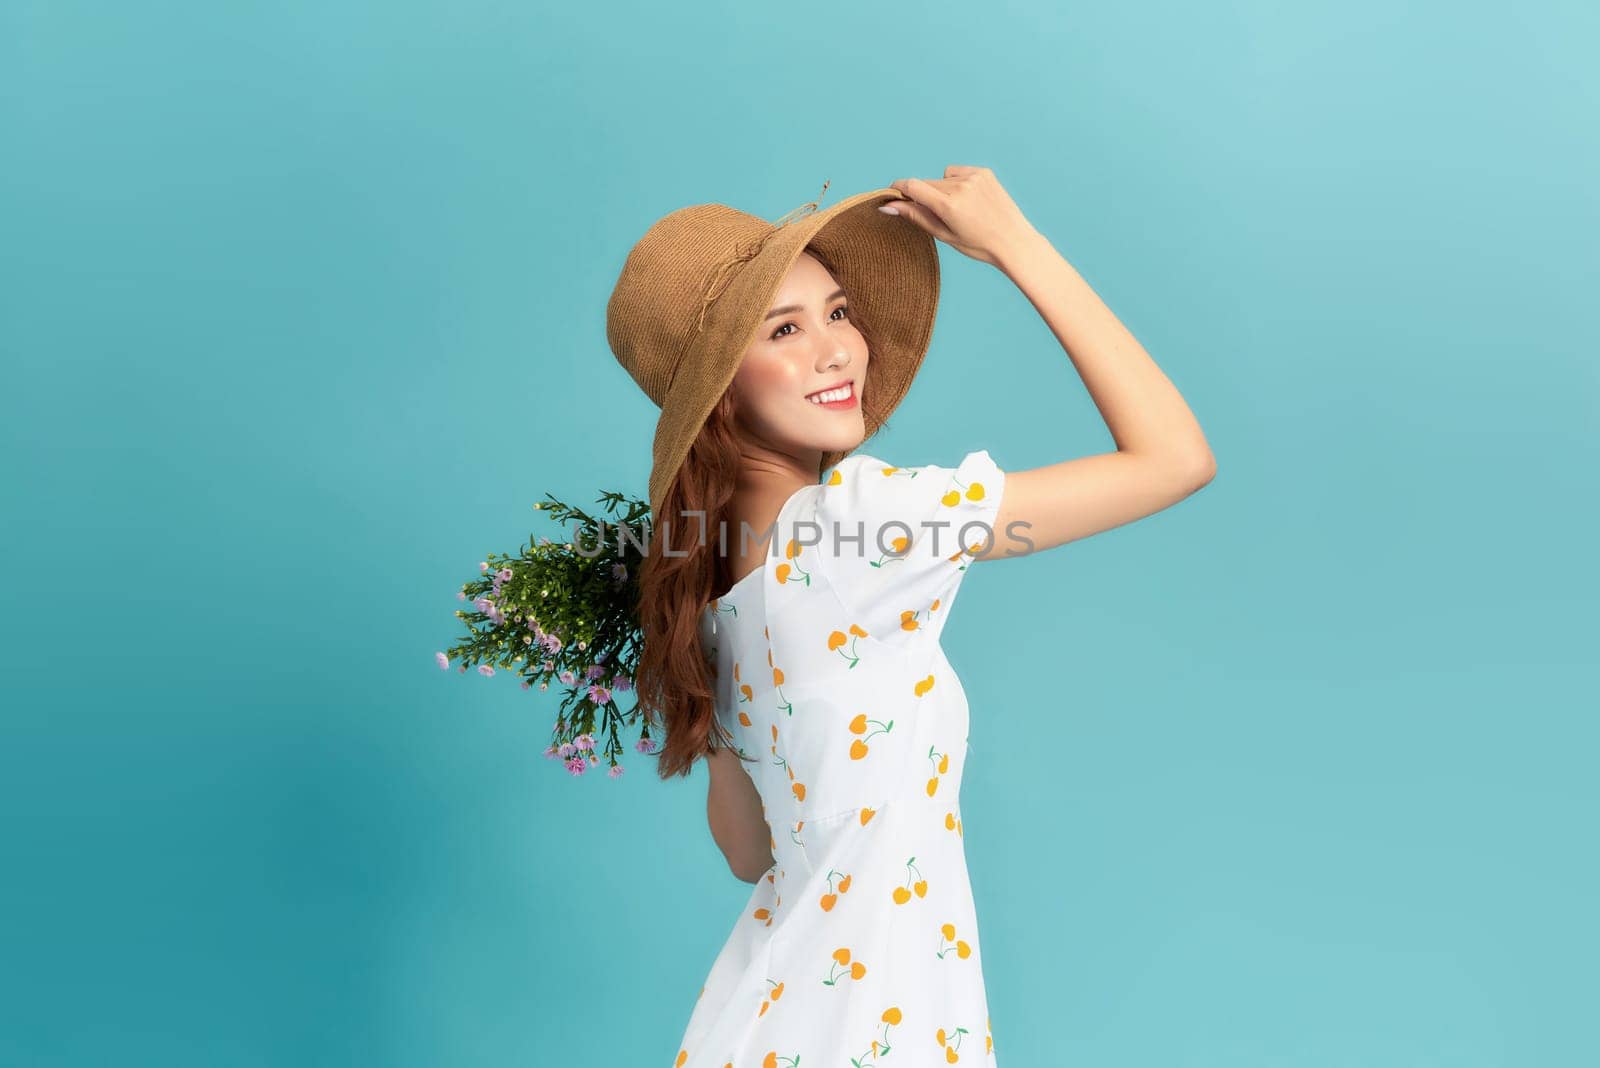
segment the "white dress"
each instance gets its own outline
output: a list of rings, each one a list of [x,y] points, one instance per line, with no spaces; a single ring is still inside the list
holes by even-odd
[[[941,648],[940,635],[975,551],[1005,534],[993,529],[1005,478],[986,450],[968,453],[957,467],[900,468],[857,452],[790,497],[779,513],[766,561],[704,610],[700,632],[716,672],[716,715],[731,734],[762,800],[775,862],[758,882],[704,980],[673,1068],[844,1068],[885,1063],[896,1068],[954,1064],[995,1065],[976,917],[964,850],[959,795],[967,748],[969,713],[966,697]]]

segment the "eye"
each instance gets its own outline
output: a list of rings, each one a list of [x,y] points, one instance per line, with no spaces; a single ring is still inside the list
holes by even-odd
[[[786,336],[781,333],[785,328],[795,325],[793,322],[786,322],[776,329],[771,336],[771,339],[776,339],[781,336]],[[834,314],[842,312],[848,312],[848,304],[841,304],[834,309]],[[832,321],[843,321],[835,319]],[[847,319],[849,314],[846,314]],[[829,318],[832,319],[832,314]]]

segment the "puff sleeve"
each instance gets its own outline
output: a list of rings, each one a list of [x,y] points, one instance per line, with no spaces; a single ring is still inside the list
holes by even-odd
[[[967,453],[955,468],[933,465],[900,468],[863,453],[848,456],[822,478],[815,514],[819,529],[818,566],[855,623],[880,642],[907,647],[937,642],[961,584],[973,564],[972,552],[981,552],[1000,536],[994,524],[1003,494],[1005,475],[985,449]]]

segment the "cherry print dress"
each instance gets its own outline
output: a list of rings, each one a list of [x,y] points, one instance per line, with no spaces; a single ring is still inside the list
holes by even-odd
[[[956,467],[898,467],[855,453],[785,501],[763,563],[705,609],[701,642],[716,671],[716,709],[761,797],[775,863],[758,881],[699,992],[673,1068],[819,1068],[995,1065],[977,922],[966,862],[959,800],[970,724],[967,698],[941,647],[941,631],[976,552],[1003,533],[994,529],[1005,477],[987,452],[969,452]]]

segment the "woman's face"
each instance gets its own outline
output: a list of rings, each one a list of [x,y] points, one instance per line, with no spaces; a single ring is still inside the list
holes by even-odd
[[[773,304],[732,381],[738,419],[755,439],[783,452],[850,451],[865,438],[865,422],[859,399],[870,359],[865,339],[852,322],[846,296],[828,270],[809,253],[801,253],[774,297]],[[817,403],[817,394],[844,398],[827,407]]]

